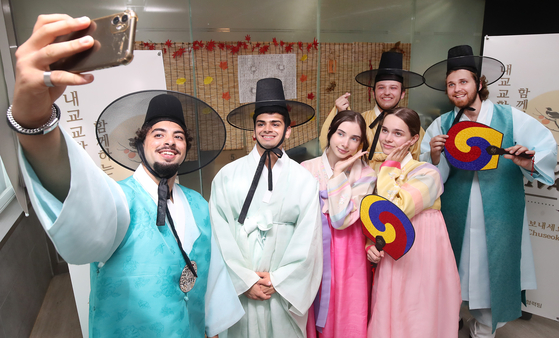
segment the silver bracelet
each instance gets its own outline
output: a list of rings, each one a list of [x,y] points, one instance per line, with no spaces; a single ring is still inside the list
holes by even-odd
[[[43,125],[37,128],[32,129],[28,129],[23,127],[18,123],[15,120],[12,113],[12,106],[11,104],[7,111],[7,115],[8,125],[14,130],[18,133],[28,135],[43,135],[48,133],[53,130],[58,126],[61,114],[59,107],[55,103],[52,106],[52,113],[50,119]]]

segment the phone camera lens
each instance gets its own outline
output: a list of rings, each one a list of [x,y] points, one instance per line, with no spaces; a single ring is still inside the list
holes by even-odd
[[[126,14],[122,16],[121,19],[122,23],[126,23],[128,20],[128,14],[127,16]]]
[[[116,17],[113,18],[112,23],[115,25],[119,23],[120,19],[117,15]]]

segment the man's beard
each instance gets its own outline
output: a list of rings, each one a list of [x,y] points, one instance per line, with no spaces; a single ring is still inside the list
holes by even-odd
[[[155,162],[153,165],[153,170],[161,177],[167,177],[172,176],[178,172],[180,165],[181,164],[175,163]]]
[[[463,104],[457,105],[455,101],[449,98],[450,102],[454,105],[460,109],[468,107],[471,107],[475,102],[477,98],[478,93],[477,92],[471,97],[470,97],[468,92],[466,92],[466,96],[467,100],[465,104]]]

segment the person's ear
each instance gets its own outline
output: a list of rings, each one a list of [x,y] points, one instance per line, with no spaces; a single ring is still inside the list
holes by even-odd
[[[288,139],[290,137],[291,131],[292,131],[291,126],[288,126],[285,134],[285,139]]]
[[[413,136],[411,140],[412,140],[412,143],[410,147],[413,147],[419,139],[419,134],[417,134]]]

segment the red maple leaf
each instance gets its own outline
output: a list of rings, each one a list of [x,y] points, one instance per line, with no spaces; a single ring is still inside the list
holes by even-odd
[[[250,34],[249,36],[248,33],[245,37],[245,39],[248,43],[251,39]]]
[[[221,61],[219,67],[223,70],[227,69],[228,68],[228,64],[227,61]]]
[[[308,93],[307,97],[309,100],[313,100],[315,97],[314,93],[310,92],[312,93]]]
[[[302,49],[303,43],[300,41],[297,43],[300,50],[303,51],[303,47]]]
[[[166,46],[170,48],[172,46],[172,42],[169,38],[165,43]]]
[[[247,42],[243,42],[242,45],[243,49],[246,49],[244,50],[248,49],[248,45]]]
[[[292,106],[288,104],[287,103],[287,108],[288,112],[291,112],[292,110]]]
[[[215,47],[215,42],[212,40],[210,40],[210,41],[206,43],[206,47],[205,48],[209,51],[213,51]]]
[[[230,99],[230,95],[229,92],[226,92],[222,94],[222,98],[226,100],[229,100]]]
[[[261,44],[259,43],[257,43],[253,45],[252,50],[253,52],[254,50],[259,48]]]
[[[155,44],[153,43],[151,43],[148,48],[150,49],[148,50],[155,50]]]
[[[307,75],[303,74],[302,74],[300,78],[300,79],[301,82],[305,82],[307,79]]]
[[[285,52],[289,53],[289,52],[293,51],[293,47],[292,44],[288,44],[290,45],[285,46]]]
[[[225,46],[225,44],[221,42],[217,44],[219,45],[218,46],[220,50],[224,50]]]
[[[150,43],[148,42],[143,42],[143,47],[149,47]]]
[[[278,46],[278,43],[276,38],[274,36],[273,41],[274,46]]]
[[[226,49],[229,50],[233,48],[233,45],[226,45]]]
[[[266,45],[262,46],[259,50],[259,54],[265,54],[268,50],[270,46],[269,45]]]
[[[241,47],[243,43],[244,42],[238,41],[237,43],[237,47]]]
[[[180,48],[176,51],[173,54],[173,58],[176,58],[178,56],[182,56],[186,50],[184,49],[186,48],[182,47]]]
[[[240,48],[239,46],[232,46],[231,50],[231,54],[235,54],[239,52]]]
[[[280,41],[280,45],[283,47],[285,43],[281,40]]]
[[[167,48],[164,47],[163,50],[165,55],[167,52]]]
[[[317,51],[318,48],[317,47],[319,43],[318,43],[316,38],[314,38],[314,40],[312,44]]]
[[[309,52],[312,48],[313,45],[311,44],[307,44],[307,52]]]

